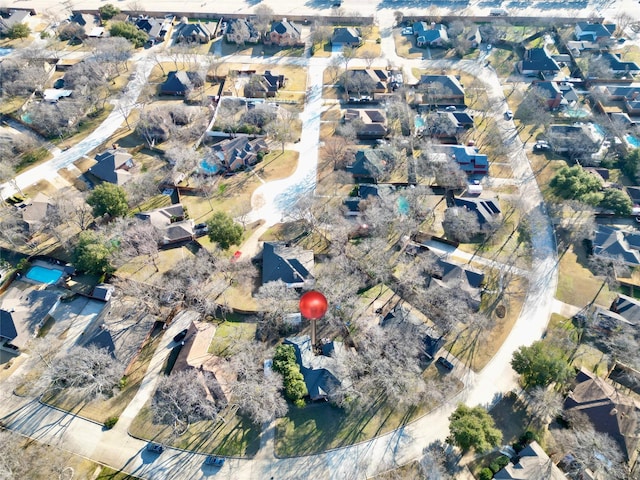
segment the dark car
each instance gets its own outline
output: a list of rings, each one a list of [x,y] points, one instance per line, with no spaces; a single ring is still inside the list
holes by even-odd
[[[149,443],[146,448],[148,452],[149,451],[155,453],[160,454],[164,451],[164,447],[162,445],[155,443]]]
[[[447,370],[453,370],[454,366],[452,362],[443,357],[439,357],[437,360],[437,363]]]
[[[184,329],[176,335],[174,336],[173,340],[174,342],[179,343],[183,340],[184,340],[187,334],[188,330],[186,329]]]
[[[194,229],[203,229],[208,228],[207,223],[203,222],[204,223],[199,223],[194,226]]]
[[[205,465],[210,465],[218,467],[222,467],[223,466],[225,462],[225,458],[216,456],[208,456],[205,461]]]

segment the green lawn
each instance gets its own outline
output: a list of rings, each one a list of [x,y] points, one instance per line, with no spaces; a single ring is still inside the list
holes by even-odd
[[[209,348],[208,352],[218,356],[228,356],[232,354],[234,344],[243,340],[251,340],[255,338],[256,330],[257,326],[256,323],[249,323],[234,321],[225,321],[217,327],[215,335]]]

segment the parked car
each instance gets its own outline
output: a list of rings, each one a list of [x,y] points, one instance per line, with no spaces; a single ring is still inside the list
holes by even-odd
[[[437,363],[447,370],[451,371],[454,367],[454,364],[442,356],[437,359]]]
[[[222,467],[223,466],[225,462],[225,458],[216,456],[208,456],[205,460],[205,464],[214,466],[218,467]]]
[[[507,120],[512,120],[514,117],[514,115],[512,111],[511,110],[507,110],[504,115]]]
[[[148,452],[149,451],[157,454],[161,454],[164,450],[164,448],[161,444],[153,443],[149,443],[146,448]]]
[[[486,49],[488,51],[490,51],[492,48],[492,44],[487,44]]]
[[[188,330],[186,329],[184,329],[176,335],[174,336],[173,341],[177,343],[178,343],[182,342],[185,338],[187,334]]]
[[[538,141],[535,145],[534,143],[533,150],[534,152],[538,152],[547,151],[551,149],[550,145],[546,142],[542,141]]]
[[[450,105],[445,108],[446,111],[451,112],[455,111],[458,109],[454,106]]]
[[[411,27],[405,27],[407,28],[403,28],[401,32],[402,35],[413,35],[413,28]]]

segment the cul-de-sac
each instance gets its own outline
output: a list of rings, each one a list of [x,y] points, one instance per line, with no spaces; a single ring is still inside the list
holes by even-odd
[[[0,3],[0,479],[13,480],[492,480],[640,480],[640,3],[636,0],[132,0],[6,0]]]

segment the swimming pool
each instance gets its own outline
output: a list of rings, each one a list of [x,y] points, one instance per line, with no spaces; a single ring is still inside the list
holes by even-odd
[[[207,174],[212,174],[210,175],[216,174],[220,172],[220,166],[216,164],[212,164],[206,161],[207,160],[202,160],[200,164],[200,167],[203,172]]]
[[[624,138],[631,147],[636,148],[640,148],[640,139],[637,138],[631,135],[626,135]]]
[[[580,107],[578,108],[568,109],[564,112],[565,116],[566,116],[570,118],[585,118],[590,116],[590,113],[587,109]]]
[[[60,279],[63,274],[62,270],[55,269],[51,269],[37,265],[35,265],[30,268],[26,274],[26,278],[36,282],[48,284],[54,284]]]
[[[603,137],[607,136],[606,135],[606,133],[604,129],[598,124],[594,123],[593,126],[594,130]]]
[[[420,128],[424,127],[425,123],[424,119],[419,115],[418,114],[415,118],[414,122],[415,128]]]

